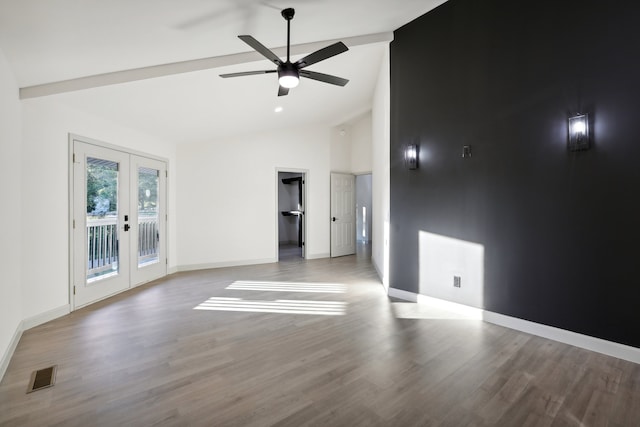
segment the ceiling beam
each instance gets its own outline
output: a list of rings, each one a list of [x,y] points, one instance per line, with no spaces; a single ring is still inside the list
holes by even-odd
[[[126,70],[94,75],[38,85],[19,88],[20,99],[28,99],[81,90],[166,76],[216,68],[261,60],[265,58],[256,51],[247,52],[172,63]],[[393,38],[393,32],[387,32],[340,39],[349,47],[378,43],[391,42]],[[315,51],[340,40],[336,39],[318,42],[295,45],[291,46],[291,55],[299,55]],[[286,55],[286,47],[280,47],[272,50],[279,56]]]

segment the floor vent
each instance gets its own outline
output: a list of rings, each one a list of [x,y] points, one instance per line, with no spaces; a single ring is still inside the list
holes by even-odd
[[[28,388],[27,393],[30,393],[41,389],[50,387],[54,385],[57,367],[57,364],[49,367],[35,371],[31,375],[31,377]]]

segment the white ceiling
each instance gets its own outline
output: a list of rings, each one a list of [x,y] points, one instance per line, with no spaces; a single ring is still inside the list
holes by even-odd
[[[290,0],[0,0],[0,45],[21,88],[105,73],[251,51],[237,36],[249,33],[270,49],[286,45],[286,23],[279,13],[282,8],[294,7],[297,13],[291,24],[291,41],[293,45],[388,32],[392,31],[441,4],[444,0]],[[52,95],[48,98],[175,142],[205,141],[240,132],[252,132],[295,124],[337,124],[369,109],[385,44],[351,46],[350,51],[314,65],[309,69],[350,79],[350,83],[343,88],[305,79],[285,97],[277,97],[277,76],[273,74],[225,79],[217,77],[221,73],[274,68],[268,60],[246,63]],[[274,114],[275,106],[282,106],[284,111]]]

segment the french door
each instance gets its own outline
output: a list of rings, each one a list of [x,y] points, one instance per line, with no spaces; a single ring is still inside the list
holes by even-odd
[[[79,140],[73,139],[73,161],[72,256],[73,270],[72,289],[73,307],[78,308],[151,280],[166,275],[166,162]]]

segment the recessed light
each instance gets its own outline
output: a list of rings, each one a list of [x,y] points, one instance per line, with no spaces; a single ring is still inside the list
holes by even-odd
[[[277,107],[273,110],[277,113],[278,113],[283,111],[283,107],[279,106]]]

